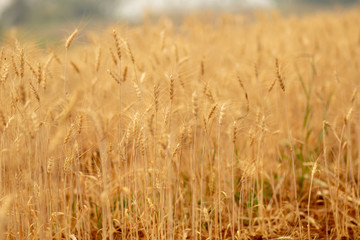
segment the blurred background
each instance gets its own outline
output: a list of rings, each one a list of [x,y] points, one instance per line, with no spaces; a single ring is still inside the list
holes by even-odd
[[[302,14],[313,11],[349,8],[360,5],[360,0],[100,0],[0,0],[0,35],[2,40],[4,33],[14,29],[20,29],[26,34],[54,38],[67,34],[78,26],[81,30],[90,29],[103,28],[108,25],[112,25],[116,23],[123,22],[134,24],[140,23],[146,12],[146,16],[161,16],[166,15],[176,20],[181,18],[188,14],[205,11],[226,12],[241,12],[247,13],[255,10],[274,9],[285,14]]]

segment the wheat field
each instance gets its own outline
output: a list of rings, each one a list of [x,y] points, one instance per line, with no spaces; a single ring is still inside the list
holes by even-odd
[[[360,235],[360,139],[358,87],[360,79],[360,10],[355,9],[342,12],[321,13],[298,17],[285,17],[273,12],[258,13],[253,20],[233,14],[215,17],[187,17],[180,26],[165,18],[155,23],[147,21],[138,26],[117,25],[101,32],[85,32],[77,30],[60,40],[54,49],[44,49],[8,33],[1,44],[0,61],[0,230],[2,239],[317,239],[358,239]]]

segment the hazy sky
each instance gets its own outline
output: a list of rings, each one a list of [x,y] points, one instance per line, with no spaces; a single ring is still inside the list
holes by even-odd
[[[163,12],[171,10],[181,11],[185,11],[201,9],[206,8],[224,8],[236,5],[247,7],[271,7],[273,4],[273,0],[138,0],[126,1],[126,0],[121,3],[118,11],[120,15],[126,17],[135,18],[140,17],[143,13],[145,9],[149,9],[155,12]]]
[[[273,5],[273,0],[121,0],[119,5],[114,7],[118,8],[118,14],[124,17],[133,18],[137,18],[142,16],[145,10],[149,9],[151,11],[159,13],[167,11],[185,11],[196,10],[206,8],[225,8],[230,7],[236,5],[246,7],[269,7]],[[0,0],[0,15],[6,6],[14,0]]]
[[[10,0],[0,0],[0,12],[1,14],[4,8],[5,7],[12,1]]]
[[[145,11],[149,10],[154,13],[160,14],[165,13],[176,13],[185,14],[192,11],[211,9],[220,10],[227,10],[237,8],[265,8],[278,7],[279,2],[291,3],[296,1],[292,0],[286,0],[282,1],[272,0],[112,0],[114,5],[110,7],[115,10],[116,17],[119,17],[123,19],[136,20],[141,19]],[[0,0],[0,17],[6,6],[16,0]],[[330,0],[324,1],[312,0],[308,0],[307,3],[312,2],[319,2],[332,4],[341,2],[343,0]],[[70,3],[72,2],[78,9],[79,3],[83,3],[85,7],[87,0],[71,0]],[[62,0],[44,0],[42,1],[56,2],[55,7],[60,7],[56,4],[61,4]],[[103,0],[95,0],[97,4],[101,5]],[[22,0],[30,2],[39,0]],[[66,6],[71,7],[68,0]],[[302,0],[297,0],[299,4]],[[111,4],[111,1],[107,2]],[[91,17],[91,12],[89,12],[89,13]],[[84,11],[86,12],[86,7]],[[94,3],[94,0],[91,2]]]

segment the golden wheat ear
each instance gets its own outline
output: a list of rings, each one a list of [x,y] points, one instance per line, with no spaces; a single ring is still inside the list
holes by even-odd
[[[68,49],[71,45],[71,44],[74,39],[78,34],[78,29],[75,29],[73,33],[68,37],[65,43],[65,48]]]

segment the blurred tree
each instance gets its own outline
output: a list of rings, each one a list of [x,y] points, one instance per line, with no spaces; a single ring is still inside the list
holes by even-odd
[[[115,0],[104,0],[100,1],[96,0],[55,0],[51,1],[45,0],[37,0],[34,4],[32,15],[37,18],[41,21],[51,18],[55,20],[65,20],[78,19],[83,17],[100,18],[108,18],[113,16],[113,7]]]
[[[360,1],[356,0],[314,0],[316,1],[312,0],[303,0],[303,2],[304,2],[312,4],[321,4],[325,5],[325,4],[329,5],[340,4],[352,4]]]
[[[33,24],[63,21],[70,21],[85,17],[96,19],[108,19],[114,16],[115,7],[116,0],[59,0],[13,0],[11,4],[7,7],[1,17],[1,21],[4,26],[19,25],[26,23]]]
[[[318,5],[326,5],[330,6],[335,5],[348,5],[353,4],[360,3],[360,0],[275,0],[278,4],[279,5],[297,3],[295,4],[299,4]]]

